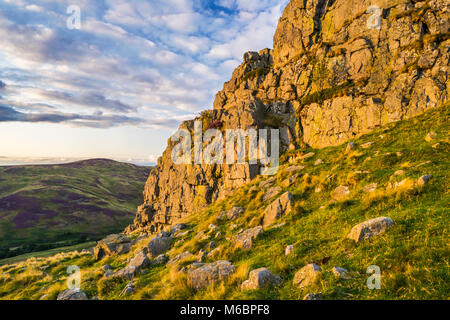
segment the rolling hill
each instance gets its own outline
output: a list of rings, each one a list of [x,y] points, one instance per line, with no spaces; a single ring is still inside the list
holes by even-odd
[[[104,159],[93,159],[66,164],[48,165],[7,166],[0,168],[0,257],[6,257],[28,252],[75,244],[100,238],[106,234],[119,231],[133,220],[136,208],[142,200],[141,191],[151,168],[137,166]]]

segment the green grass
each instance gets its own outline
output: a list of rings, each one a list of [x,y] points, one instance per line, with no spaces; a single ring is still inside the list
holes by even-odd
[[[449,269],[450,248],[448,244],[449,205],[449,109],[447,105],[429,111],[415,118],[387,125],[355,140],[356,149],[345,153],[347,144],[321,149],[298,150],[285,155],[276,178],[277,186],[292,173],[285,172],[289,156],[315,151],[315,157],[301,161],[304,176],[282,192],[289,191],[294,195],[295,209],[279,221],[287,224],[277,229],[268,229],[255,241],[253,249],[246,251],[232,246],[229,239],[240,230],[258,225],[268,202],[262,202],[263,190],[249,191],[263,181],[261,177],[184,221],[193,231],[168,253],[171,257],[188,250],[194,254],[212,239],[224,249],[211,261],[223,259],[231,261],[238,269],[233,276],[205,290],[195,291],[189,287],[185,275],[168,267],[149,267],[146,274],[136,277],[136,292],[125,299],[301,299],[308,293],[322,293],[323,299],[448,299],[450,278]],[[132,252],[126,255],[110,257],[98,262],[88,256],[72,255],[40,261],[26,261],[31,269],[22,272],[23,263],[0,267],[0,299],[37,299],[46,291],[50,300],[63,288],[66,266],[79,265],[84,273],[82,287],[90,296],[97,295],[102,299],[117,299],[126,282],[102,279],[97,270],[107,262],[117,269],[126,265],[127,259],[132,256]],[[390,216],[396,224],[385,233],[357,244],[345,237],[355,224],[380,216]],[[253,291],[240,291],[240,285],[248,276],[248,271],[264,266],[283,279],[280,286]],[[323,271],[321,279],[311,287],[300,289],[293,287],[292,280],[296,271],[309,263],[319,264]],[[369,276],[366,271],[370,265],[378,265],[382,271],[381,290],[369,290],[365,284]],[[245,214],[235,221],[217,221],[216,216],[223,210],[230,210],[234,205],[246,208]],[[195,238],[196,233],[207,230],[210,223],[218,225],[223,233],[222,238],[201,240]],[[333,201],[330,194],[338,185],[348,185],[351,190],[350,196],[342,201]],[[351,280],[337,280],[330,271],[335,265],[350,270]],[[429,173],[434,177],[424,188],[414,185],[418,178]],[[404,180],[408,181],[403,188],[391,192],[387,184]],[[364,186],[374,182],[378,183],[378,190],[371,195],[363,191]],[[430,130],[437,133],[435,140],[427,143],[424,138]],[[294,245],[294,253],[288,256],[283,253],[287,245]],[[401,169],[405,171],[404,176],[393,176],[394,172]],[[37,272],[42,266],[46,266],[46,275]],[[136,250],[149,242],[144,240],[137,244]],[[313,165],[319,157],[325,162],[320,165]],[[366,142],[374,142],[367,148],[361,147]],[[23,284],[27,282],[27,290],[23,290]],[[322,192],[314,192],[318,186]],[[238,224],[233,230],[230,224]]]

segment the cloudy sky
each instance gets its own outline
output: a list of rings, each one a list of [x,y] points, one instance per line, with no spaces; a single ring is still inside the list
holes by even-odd
[[[239,64],[245,51],[272,47],[272,40],[278,19],[289,0],[41,0],[0,0],[0,165],[3,159],[82,158],[103,157],[136,162],[153,162],[164,150],[167,140],[182,120],[190,119],[202,110],[211,108],[215,94],[230,77],[233,70]],[[81,13],[81,26],[77,28],[76,10],[77,6]]]

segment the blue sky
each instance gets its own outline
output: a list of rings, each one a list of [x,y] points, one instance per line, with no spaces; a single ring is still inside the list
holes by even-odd
[[[211,108],[215,94],[230,77],[235,67],[239,65],[244,52],[250,50],[256,51],[271,46],[276,24],[288,0],[148,0],[43,0],[39,1],[17,0],[0,0],[0,137],[0,163],[9,161],[20,162],[30,159],[36,160],[103,157],[138,163],[154,162],[164,149],[168,138],[183,120],[192,118],[202,110]],[[75,5],[81,9],[81,29],[67,28],[67,7]]]

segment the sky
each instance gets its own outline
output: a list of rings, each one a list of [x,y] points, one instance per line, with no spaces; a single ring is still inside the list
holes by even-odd
[[[216,93],[231,76],[232,72],[241,62],[244,52],[271,48],[276,25],[288,0],[42,0],[38,1],[18,0],[0,0],[0,164],[30,162],[61,162],[74,159],[95,158],[106,158],[143,164],[154,163],[166,147],[168,139],[182,121],[196,117],[202,110],[211,109]]]

